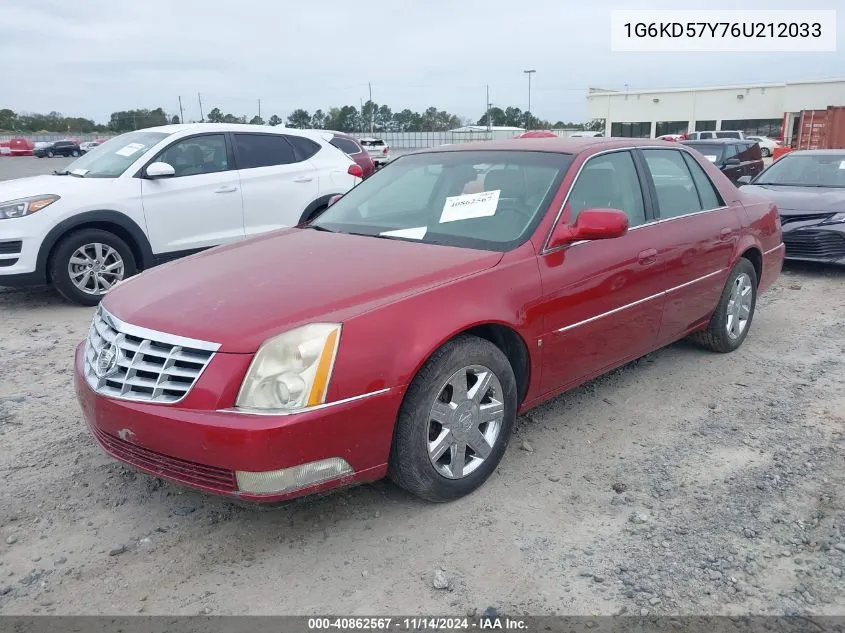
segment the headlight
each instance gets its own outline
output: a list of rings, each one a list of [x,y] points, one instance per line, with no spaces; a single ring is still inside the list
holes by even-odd
[[[50,194],[48,195],[35,196],[4,202],[0,202],[0,219],[17,218],[26,216],[36,212],[48,206],[61,198],[57,195]]]
[[[845,222],[845,212],[841,212],[835,214],[824,223],[840,223]]]
[[[287,411],[322,404],[325,400],[341,333],[341,324],[320,324],[303,326],[265,341],[254,357],[239,392],[236,403],[237,408]]]

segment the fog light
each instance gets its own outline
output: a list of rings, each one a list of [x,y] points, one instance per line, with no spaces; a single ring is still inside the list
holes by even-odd
[[[344,459],[335,457],[275,471],[253,472],[237,471],[236,475],[239,491],[254,494],[271,494],[287,492],[295,490],[353,472],[352,468]]]

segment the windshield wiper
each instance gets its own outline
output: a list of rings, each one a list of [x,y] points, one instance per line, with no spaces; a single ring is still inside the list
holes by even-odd
[[[320,231],[335,233],[337,231],[334,231],[323,226],[311,224],[307,224],[301,228],[308,228]]]
[[[821,184],[797,183],[762,182],[756,182],[752,184],[759,185],[786,186],[793,187],[802,187],[825,188],[837,188],[842,187],[842,185],[830,184],[831,185]]]

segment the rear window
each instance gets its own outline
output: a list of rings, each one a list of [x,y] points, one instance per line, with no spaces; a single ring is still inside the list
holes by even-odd
[[[383,147],[385,144],[383,140],[378,139],[374,140],[361,140],[360,142],[362,146],[367,147]]]
[[[250,134],[235,134],[234,137],[239,169],[249,169],[288,164],[297,162],[292,146],[280,135]]]
[[[291,144],[294,148],[298,162],[312,157],[320,150],[321,146],[313,140],[299,136],[285,135],[285,137]]]
[[[361,152],[361,148],[352,140],[339,137],[335,137],[329,142],[334,146],[349,155],[357,154]]]
[[[725,152],[725,146],[720,144],[712,143],[706,143],[686,142],[685,145],[699,152],[704,155],[706,159],[712,162],[717,162],[722,159]]]

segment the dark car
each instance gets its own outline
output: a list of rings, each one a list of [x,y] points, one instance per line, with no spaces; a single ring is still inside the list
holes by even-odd
[[[375,164],[369,154],[354,137],[338,132],[331,132],[335,136],[328,142],[347,154],[351,158],[361,167],[364,173],[363,178],[365,179],[372,175],[376,169]]]
[[[83,153],[78,143],[71,141],[59,141],[34,149],[33,155],[40,158],[44,157],[65,156],[71,156],[75,157],[79,156]]]
[[[753,177],[762,172],[764,168],[761,149],[758,143],[753,141],[726,138],[722,139],[681,141],[686,145],[699,152],[712,162],[735,184],[744,176]]]
[[[779,208],[787,259],[813,261],[845,265],[845,149],[832,150],[812,150],[791,152],[780,158],[754,179],[740,179],[741,189],[744,193],[757,194],[774,201]]]

